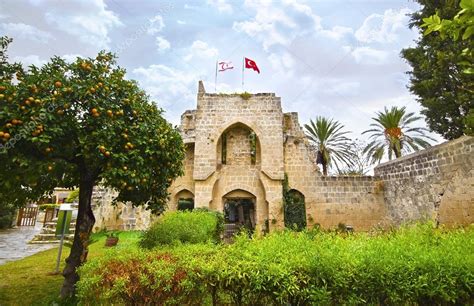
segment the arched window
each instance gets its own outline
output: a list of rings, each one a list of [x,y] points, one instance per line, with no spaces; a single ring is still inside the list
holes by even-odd
[[[259,141],[255,132],[245,124],[240,123],[236,123],[225,130],[219,138],[218,143],[217,150],[218,164],[227,165],[257,165],[260,163],[259,148]]]

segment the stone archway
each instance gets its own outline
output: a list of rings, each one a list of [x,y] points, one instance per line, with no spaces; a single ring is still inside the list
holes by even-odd
[[[229,238],[239,231],[243,229],[253,232],[256,227],[256,196],[250,192],[240,189],[235,189],[225,194],[222,199],[224,206],[223,208],[225,224],[225,237]]]
[[[235,122],[219,132],[219,136],[216,143],[216,157],[217,171],[224,165],[245,166],[249,166],[251,165],[259,167],[261,163],[261,146],[259,134],[253,128],[246,124],[241,122]]]

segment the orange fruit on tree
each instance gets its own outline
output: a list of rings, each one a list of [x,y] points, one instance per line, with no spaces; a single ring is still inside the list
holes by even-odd
[[[54,84],[56,88],[57,87],[58,88],[62,86],[62,83],[60,81],[56,81]]]
[[[10,138],[10,134],[8,133],[4,133],[4,134],[3,138],[7,140]]]

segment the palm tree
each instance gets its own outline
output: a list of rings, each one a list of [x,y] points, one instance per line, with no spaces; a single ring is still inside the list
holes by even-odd
[[[429,131],[422,127],[411,127],[411,124],[423,118],[416,115],[412,112],[407,113],[405,107],[393,107],[389,110],[386,106],[383,112],[378,112],[376,117],[372,118],[376,123],[369,124],[372,128],[363,132],[362,134],[371,133],[369,140],[370,141],[364,149],[364,154],[366,154],[371,163],[380,163],[381,159],[387,154],[390,161],[395,154],[396,159],[407,153],[429,147],[430,145],[426,140],[435,140],[424,133]]]
[[[315,121],[310,120],[310,124],[305,124],[306,133],[308,138],[317,148],[317,163],[322,165],[323,169],[323,174],[327,175],[328,166],[334,165],[339,172],[339,164],[345,164],[350,166],[352,164],[349,140],[345,135],[351,132],[346,131],[342,131],[344,127],[341,123],[332,119],[328,119],[324,117],[318,116]]]

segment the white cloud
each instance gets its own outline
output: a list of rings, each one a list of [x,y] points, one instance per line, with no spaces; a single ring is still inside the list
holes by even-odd
[[[215,58],[219,53],[217,48],[211,47],[205,42],[200,40],[195,40],[197,41],[194,41],[191,47],[191,52],[187,55],[184,57],[185,61],[190,61],[193,57],[210,58]]]
[[[379,14],[372,14],[365,19],[361,27],[355,32],[355,36],[359,41],[367,43],[377,42],[382,43],[391,43],[395,42],[399,39],[401,31],[408,31],[409,13],[413,13],[410,9],[404,8],[398,11],[390,9],[386,10],[383,15]]]
[[[240,22],[234,22],[233,29],[238,32],[243,32],[250,36],[255,38],[263,43],[264,50],[266,50],[273,45],[278,44],[285,45],[289,43],[292,29],[297,29],[298,23],[287,15],[284,9],[272,4],[271,1],[259,0],[261,1],[253,1],[245,0],[245,7],[249,9],[255,10],[256,13],[254,17],[249,20]]]
[[[289,53],[285,52],[282,55],[274,53],[273,53],[268,56],[268,60],[270,61],[272,68],[273,69],[277,71],[283,72],[290,73],[294,66],[295,62],[293,58]]]
[[[55,39],[50,33],[40,30],[33,26],[22,23],[4,23],[0,25],[0,27],[4,33],[11,37],[17,38],[21,38],[35,41],[43,43],[47,43],[49,41]]]
[[[186,23],[186,22],[181,20],[177,20],[177,23],[181,25],[185,25]]]
[[[157,104],[160,107],[166,109],[165,115],[167,119],[177,124],[183,111],[187,109],[195,108],[195,101],[197,86],[197,81],[201,78],[192,70],[181,70],[160,64],[146,67],[140,67],[133,70],[132,72],[135,78]]]
[[[107,49],[110,42],[109,31],[115,27],[123,25],[117,15],[112,11],[107,9],[106,5],[103,0],[94,0],[82,1],[77,0],[67,2],[69,5],[61,5],[51,6],[45,14],[45,18],[48,23],[55,26],[60,30],[72,35],[77,36],[81,42],[90,44],[98,47]]]
[[[213,6],[217,8],[219,12],[228,13],[232,13],[233,10],[231,5],[225,0],[208,0],[207,3],[209,5]]]
[[[385,63],[389,56],[389,52],[384,50],[379,50],[368,47],[356,47],[351,53],[357,63],[362,64],[381,64]]]
[[[170,42],[164,38],[160,36],[159,36],[157,37],[156,38],[156,42],[158,49],[158,51],[162,52],[168,49],[170,49]]]
[[[149,26],[147,30],[147,33],[152,35],[162,31],[162,30],[165,26],[163,19],[161,15],[157,15],[155,16],[149,20],[150,22]]]
[[[67,62],[72,63],[70,62],[74,62],[76,61],[78,57],[82,58],[86,57],[80,54],[64,54],[66,55],[62,55],[61,58],[62,58]]]
[[[342,79],[322,79],[318,84],[318,90],[323,93],[332,95],[333,94],[347,96],[357,96],[359,93],[360,83],[357,81],[349,81]]]
[[[47,61],[43,59],[42,59],[37,55],[30,55],[26,56],[16,56],[12,58],[12,61],[15,62],[20,62],[25,67],[27,67],[31,65],[36,65],[34,66],[40,67],[45,64],[46,64]]]
[[[319,32],[324,36],[326,36],[336,40],[339,40],[349,35],[352,35],[354,31],[353,30],[352,28],[341,26],[334,26],[331,30],[327,30],[323,29]]]

